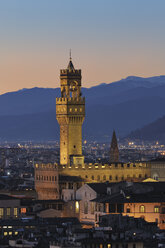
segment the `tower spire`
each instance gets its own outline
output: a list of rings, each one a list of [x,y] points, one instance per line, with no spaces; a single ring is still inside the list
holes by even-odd
[[[111,142],[110,153],[110,162],[119,162],[119,152],[117,140],[115,131],[114,129]]]
[[[70,50],[70,54],[69,52],[70,58],[70,62],[72,59],[71,52],[71,48]]]
[[[74,66],[72,62],[71,50],[70,48],[69,57],[69,63],[67,69],[70,71],[74,71],[75,70]]]

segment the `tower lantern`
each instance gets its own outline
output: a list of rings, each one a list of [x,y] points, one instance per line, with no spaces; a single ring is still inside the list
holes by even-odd
[[[81,95],[81,69],[75,69],[73,64],[71,58],[70,59],[67,69],[60,70],[60,77],[61,97],[56,99],[56,117],[58,122],[60,126],[60,165],[71,165],[71,163],[78,164],[83,164],[82,147],[82,126],[85,116],[85,99]]]

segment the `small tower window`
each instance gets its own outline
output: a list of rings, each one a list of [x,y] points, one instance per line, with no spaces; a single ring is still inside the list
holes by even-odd
[[[74,145],[74,148],[76,148],[76,145]]]
[[[75,112],[77,112],[77,108],[75,108]]]

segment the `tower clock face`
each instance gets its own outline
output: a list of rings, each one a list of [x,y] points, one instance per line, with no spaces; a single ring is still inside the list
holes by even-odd
[[[72,82],[70,85],[70,91],[76,91],[77,90],[77,86],[76,82]]]

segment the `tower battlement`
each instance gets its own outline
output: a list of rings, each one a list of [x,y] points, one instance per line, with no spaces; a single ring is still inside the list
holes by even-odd
[[[56,104],[84,104],[85,106],[85,97],[74,98],[72,97],[66,98],[68,97],[57,97],[56,100]]]
[[[58,165],[56,163],[52,164],[52,163],[45,164],[41,163],[42,164],[35,164],[35,170],[37,171],[44,170],[48,171],[46,170],[52,170],[50,171],[54,170],[58,170]]]
[[[61,76],[65,75],[63,76],[67,75],[71,75],[75,76],[77,73],[77,75],[81,75],[81,69],[67,70],[69,69],[62,69],[60,70],[60,74]]]

